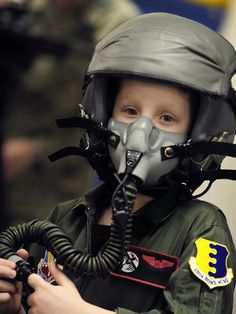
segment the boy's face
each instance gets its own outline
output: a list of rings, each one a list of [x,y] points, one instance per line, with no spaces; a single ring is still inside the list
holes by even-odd
[[[120,89],[116,98],[113,113],[113,118],[118,121],[127,123],[131,123],[140,117],[145,116],[151,119],[155,125],[157,127],[165,131],[181,133],[187,133],[190,127],[191,117],[191,110],[189,100],[189,94],[175,87],[163,84],[139,80],[128,79],[122,81]]]

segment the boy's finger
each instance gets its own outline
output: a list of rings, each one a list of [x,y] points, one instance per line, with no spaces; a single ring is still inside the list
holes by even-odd
[[[49,266],[49,267],[51,274],[58,285],[62,286],[66,286],[69,287],[73,286],[73,284],[71,280],[60,270],[54,262],[51,262]]]
[[[0,304],[3,303],[10,301],[11,297],[11,295],[9,293],[5,292],[3,293],[1,293],[0,296]]]
[[[24,249],[20,249],[15,253],[18,253],[16,254],[25,260],[27,260],[29,255],[27,251]]]
[[[12,269],[15,269],[16,267],[16,265],[13,261],[5,259],[0,258],[0,267],[4,266],[9,267]]]
[[[35,274],[31,274],[28,279],[28,283],[32,288],[36,290],[36,289],[40,287],[44,287],[48,285],[48,283],[42,279],[39,275]]]
[[[16,271],[8,266],[0,266],[0,278],[13,279],[16,277]]]
[[[19,290],[17,286],[9,281],[4,280],[0,280],[0,293],[3,293],[16,294]]]

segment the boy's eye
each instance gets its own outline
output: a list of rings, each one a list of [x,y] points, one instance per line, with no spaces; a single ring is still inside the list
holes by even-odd
[[[166,115],[164,115],[160,118],[165,122],[171,122],[175,119],[170,115],[164,114]]]
[[[137,111],[135,108],[126,108],[125,111],[128,115],[137,115],[138,112]]]

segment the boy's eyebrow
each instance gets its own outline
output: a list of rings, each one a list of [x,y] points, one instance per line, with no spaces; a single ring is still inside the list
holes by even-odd
[[[127,95],[123,95],[125,96],[119,95],[117,99],[122,100],[122,101],[125,100],[133,100],[133,98],[128,95],[126,96]]]

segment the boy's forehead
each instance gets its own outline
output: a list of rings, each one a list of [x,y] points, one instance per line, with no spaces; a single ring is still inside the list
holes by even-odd
[[[148,88],[154,91],[156,90],[157,92],[164,91],[167,93],[173,93],[173,91],[178,94],[185,95],[188,97],[191,93],[189,89],[181,87],[177,85],[172,83],[159,81],[155,80],[151,80],[140,78],[122,78],[120,82],[120,93],[123,93],[127,91],[130,92],[135,92],[141,88]]]

